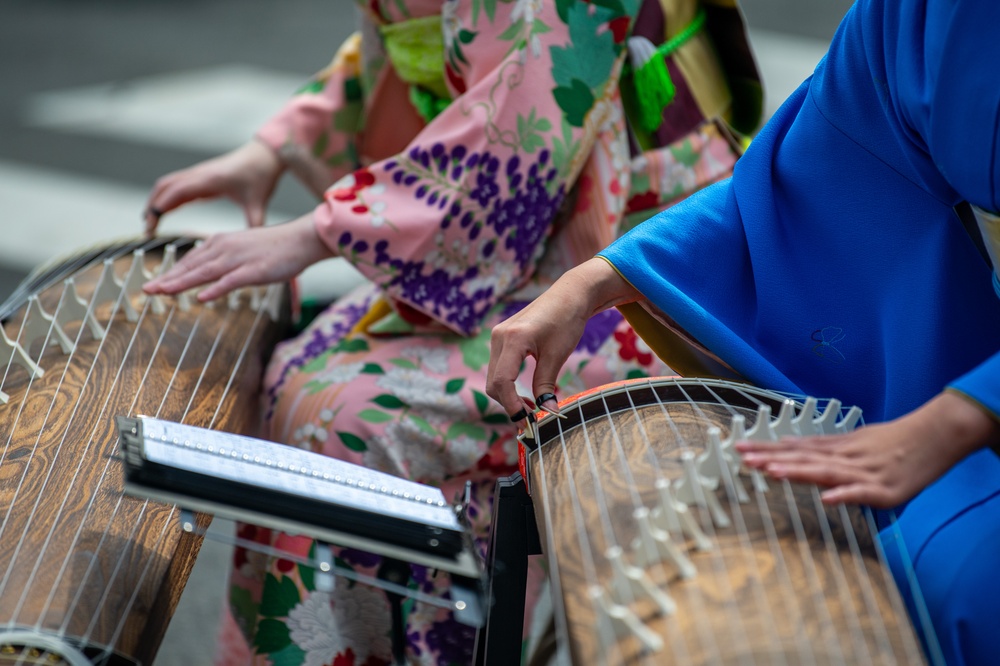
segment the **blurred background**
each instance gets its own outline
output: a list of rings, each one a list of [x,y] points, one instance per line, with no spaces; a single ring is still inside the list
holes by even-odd
[[[4,301],[26,274],[41,262],[103,241],[139,234],[146,195],[157,177],[240,145],[310,74],[324,66],[354,25],[354,3],[349,0],[0,0],[0,302]],[[850,3],[846,0],[741,0],[764,81],[768,115],[813,70]],[[155,666],[193,666],[210,663],[215,625],[225,585],[228,547],[212,538],[206,542]],[[164,232],[241,228],[243,215],[227,202],[197,204],[164,219]],[[272,201],[269,220],[276,223],[302,214],[313,207],[312,197],[291,180],[285,180]],[[303,291],[321,294],[352,278],[351,271],[334,264],[309,273]],[[231,533],[232,525],[217,522],[211,530],[215,538]]]

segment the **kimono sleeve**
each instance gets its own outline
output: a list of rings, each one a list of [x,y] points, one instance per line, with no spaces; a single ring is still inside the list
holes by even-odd
[[[296,92],[279,111],[257,131],[255,138],[274,150],[301,181],[318,195],[338,179],[354,169],[357,161],[356,136],[364,102],[361,81],[361,34],[356,32],[344,42],[328,67],[316,74],[312,81]]]
[[[313,217],[324,242],[397,300],[461,335],[472,335],[497,301],[529,278],[541,257],[559,211],[592,147],[598,130],[621,108],[617,101],[617,83],[635,3],[622,3],[614,10],[581,1],[519,0],[509,3],[488,3],[490,12],[478,3],[449,0],[443,8],[444,76],[454,99],[401,152],[350,175],[329,189]]]

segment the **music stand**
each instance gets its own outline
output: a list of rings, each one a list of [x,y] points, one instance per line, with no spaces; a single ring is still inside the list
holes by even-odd
[[[511,476],[500,478],[497,483],[491,525],[491,533],[487,557],[488,584],[487,593],[489,602],[485,624],[476,635],[475,666],[503,665],[520,663],[529,555],[542,554],[532,501],[519,471]]]
[[[485,622],[486,573],[475,551],[466,511],[470,493],[457,505],[445,505],[438,489],[370,471],[352,464],[270,442],[145,417],[131,418],[117,417],[116,422],[121,442],[126,494],[180,506],[181,528],[187,532],[205,534],[196,527],[194,511],[317,539],[315,559],[303,558],[249,540],[220,538],[226,542],[268,554],[292,559],[317,569],[316,589],[332,589],[334,575],[385,589],[392,609],[393,660],[404,665],[405,637],[401,599],[406,597],[450,609],[458,622],[480,628]],[[411,563],[451,574],[451,600],[439,599],[405,587]],[[329,545],[353,548],[381,556],[383,560],[375,579],[336,565]],[[266,470],[270,485],[261,485],[252,467],[272,460],[293,460],[295,464],[277,463]],[[324,488],[322,497],[308,493],[314,488]],[[282,485],[281,474],[291,480]]]

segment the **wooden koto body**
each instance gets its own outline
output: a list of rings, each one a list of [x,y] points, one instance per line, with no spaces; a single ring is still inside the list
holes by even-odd
[[[175,251],[149,247],[135,255],[110,250],[72,273],[71,283],[61,281],[37,293],[37,299],[4,322],[4,333],[15,345],[6,344],[1,389],[7,400],[0,412],[0,663],[151,663],[200,546],[200,538],[181,532],[177,507],[156,504],[122,495],[123,478],[113,417],[142,414],[225,431],[253,434],[259,419],[258,390],[264,356],[274,343],[277,326],[257,296],[204,307],[189,299],[149,300],[139,295],[137,286],[160,265],[161,255],[173,260]],[[68,351],[55,343],[62,334],[76,344]],[[45,374],[31,370],[23,353]],[[41,334],[31,341],[32,320]],[[270,289],[267,298],[280,298],[280,290]],[[74,290],[79,311],[71,312]]]
[[[820,415],[814,401],[792,403],[775,394],[724,382],[665,379],[615,385],[562,403],[563,420],[548,415],[537,424],[540,447],[528,456],[527,466],[536,519],[553,578],[553,594],[557,599],[556,628],[569,645],[573,664],[922,664],[923,656],[901,600],[875,541],[871,514],[856,507],[823,507],[816,488],[754,477],[739,468],[735,453],[727,448],[736,439],[777,436],[822,428],[849,428],[836,402]],[[713,473],[715,452],[721,451],[729,469]],[[701,484],[696,492],[687,482],[695,477]]]

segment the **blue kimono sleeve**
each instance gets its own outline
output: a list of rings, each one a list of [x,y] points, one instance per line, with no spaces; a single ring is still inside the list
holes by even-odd
[[[947,387],[965,395],[990,412],[995,418],[1000,419],[1000,351],[985,362],[952,383]]]

